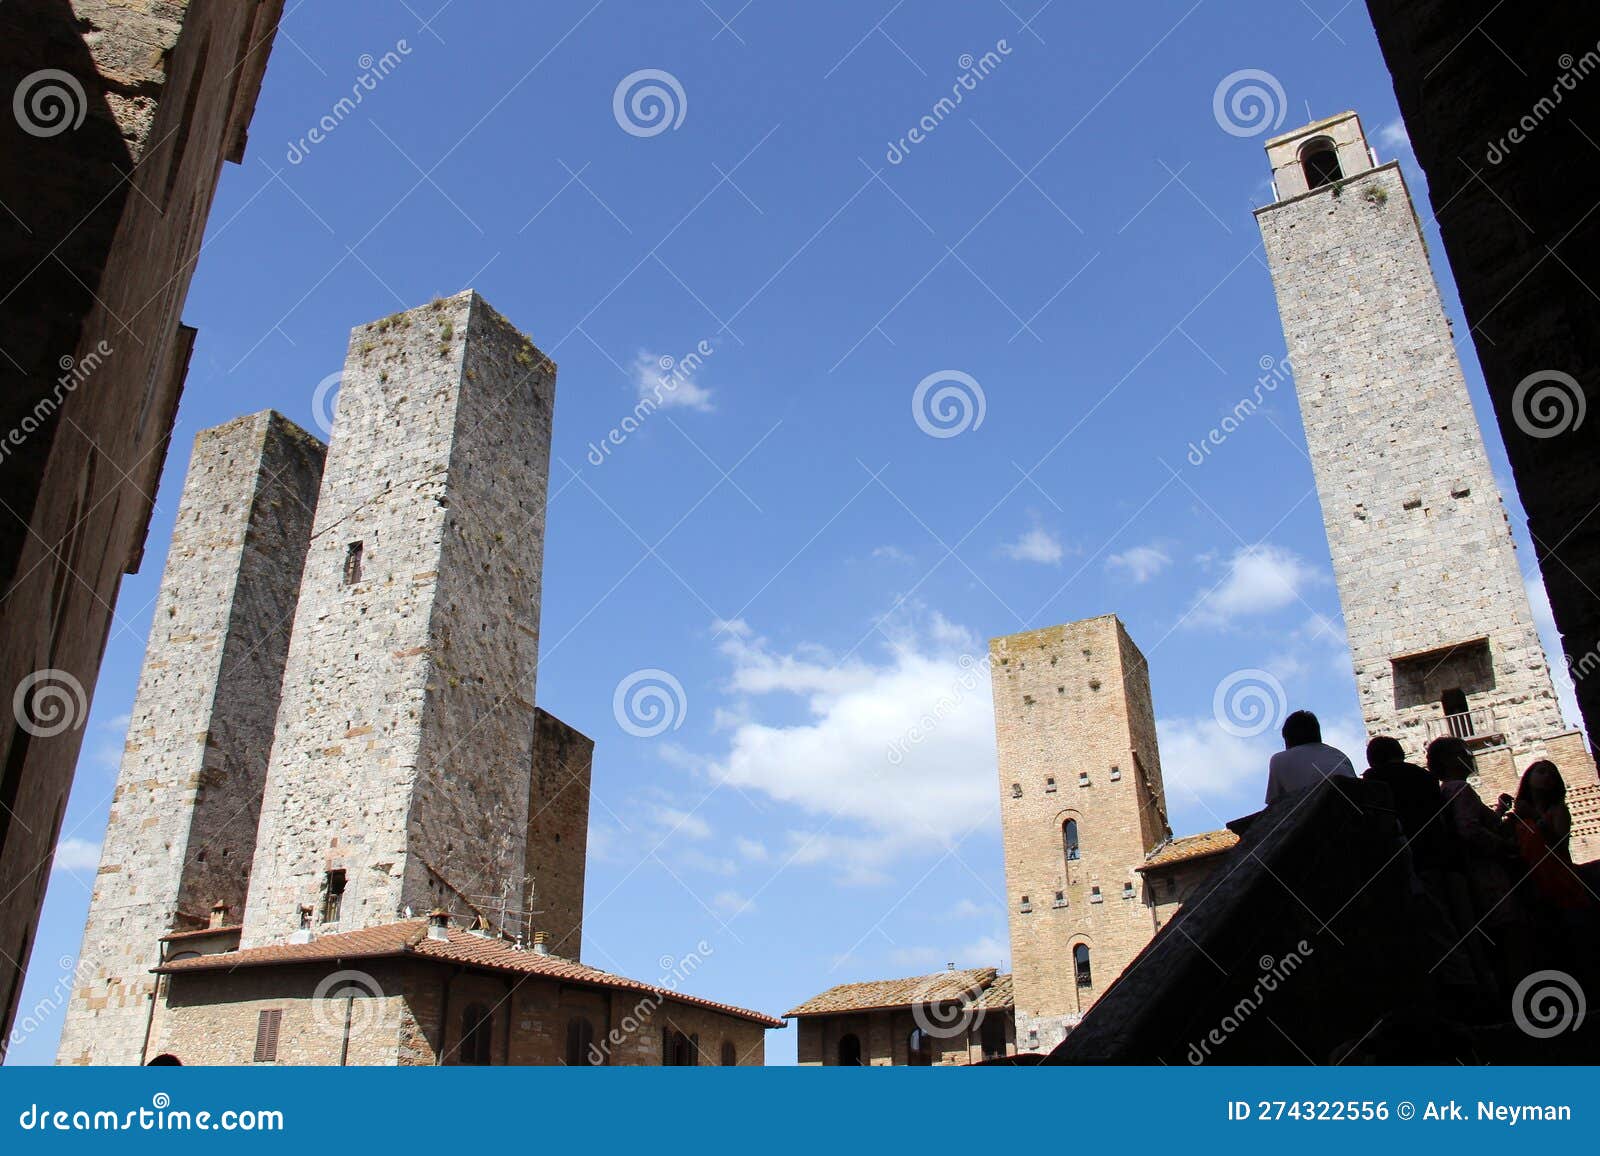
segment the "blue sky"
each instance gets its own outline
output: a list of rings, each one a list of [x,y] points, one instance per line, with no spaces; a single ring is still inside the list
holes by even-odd
[[[1357,108],[1382,159],[1401,158],[1423,219],[1431,217],[1363,4],[1185,0],[1098,6],[1031,0],[940,2],[487,3],[375,0],[289,6],[241,166],[226,166],[184,317],[200,331],[142,572],[124,583],[21,1008],[45,1005],[75,955],[174,510],[195,431],[270,406],[319,433],[318,384],[339,369],[352,326],[472,285],[560,364],[543,610],[540,704],[596,738],[585,962],[653,981],[664,958],[710,948],[688,989],[776,1014],[831,984],[964,965],[1008,965],[992,722],[980,660],[990,636],[1116,611],[1150,659],[1171,815],[1179,833],[1208,829],[1256,805],[1273,734],[1239,739],[1217,724],[1213,697],[1236,671],[1264,670],[1352,747],[1360,724],[1300,416],[1288,385],[1196,466],[1190,454],[1284,350],[1252,210],[1270,197],[1261,130]],[[607,454],[593,453],[673,359],[706,349],[693,376]],[[1265,122],[1216,108],[1219,85],[1247,69],[1269,74]],[[620,81],[648,69],[673,106],[666,125],[615,100]],[[60,1023],[48,1007],[10,1060],[48,1062]],[[665,730],[627,712],[626,686],[665,687]],[[1490,448],[1529,572],[1525,526],[1491,425]],[[950,703],[922,741],[889,749],[943,699]],[[912,404],[928,379],[927,401],[947,393],[946,429]],[[1489,413],[1470,344],[1461,349],[1480,415]],[[793,1032],[772,1032],[768,1062],[793,1060]],[[1442,260],[1446,307],[1467,334]],[[934,112],[966,73],[960,106]]]

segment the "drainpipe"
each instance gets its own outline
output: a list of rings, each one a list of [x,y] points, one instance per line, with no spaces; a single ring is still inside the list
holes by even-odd
[[[346,996],[346,1009],[340,1055],[339,1066],[348,1066],[348,1059],[353,1013],[354,994]]]

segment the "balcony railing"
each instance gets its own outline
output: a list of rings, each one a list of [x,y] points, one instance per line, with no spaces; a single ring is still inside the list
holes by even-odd
[[[1489,708],[1475,708],[1468,711],[1425,720],[1428,741],[1441,737],[1456,737],[1470,742],[1487,742],[1502,737],[1494,712]]]

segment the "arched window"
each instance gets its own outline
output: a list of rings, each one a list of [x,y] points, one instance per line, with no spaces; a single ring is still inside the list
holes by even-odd
[[[1301,153],[1301,161],[1308,188],[1314,189],[1326,186],[1340,180],[1343,176],[1336,149],[1331,141],[1324,137],[1306,144]]]
[[[182,1061],[175,1056],[169,1053],[162,1053],[149,1061],[147,1066],[182,1066]]]
[[[593,1049],[594,1031],[593,1026],[587,1018],[581,1017],[570,1018],[567,1028],[566,1061],[567,1066],[598,1066],[599,1060]]]
[[[698,1062],[697,1049],[697,1040],[669,1026],[663,1029],[663,1066],[695,1066]]]
[[[1086,988],[1092,986],[1092,974],[1090,960],[1090,949],[1086,944],[1080,943],[1073,948],[1074,967],[1077,986]]]
[[[931,1066],[934,1062],[934,1043],[931,1036],[921,1029],[912,1029],[908,1037],[907,1049],[909,1066]]]
[[[1063,847],[1066,860],[1070,862],[1078,860],[1080,856],[1079,831],[1077,821],[1073,819],[1068,819],[1063,822],[1062,831]]]
[[[720,1066],[738,1066],[738,1054],[736,1044],[731,1040],[724,1040],[721,1046],[720,1055]]]
[[[997,1014],[990,1014],[983,1017],[980,1029],[980,1038],[983,1056],[985,1060],[1005,1058],[1007,1045],[1005,1017]]]
[[[467,1005],[462,1017],[462,1030],[458,1061],[463,1065],[474,1066],[488,1066],[490,1062],[493,1028],[492,1012],[480,1002]]]
[[[837,1060],[838,1066],[862,1066],[862,1056],[861,1043],[859,1037],[853,1033],[848,1033],[839,1039],[837,1049]]]

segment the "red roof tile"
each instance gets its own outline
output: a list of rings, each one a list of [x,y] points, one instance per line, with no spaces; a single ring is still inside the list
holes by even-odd
[[[679,1003],[717,1011],[771,1027],[785,1027],[784,1021],[765,1014],[682,993],[601,971],[571,960],[518,948],[505,940],[450,928],[445,941],[429,938],[426,920],[411,920],[317,938],[305,943],[277,944],[169,962],[153,970],[168,974],[382,957],[414,957],[507,973],[522,974],[607,989],[653,995]]]

